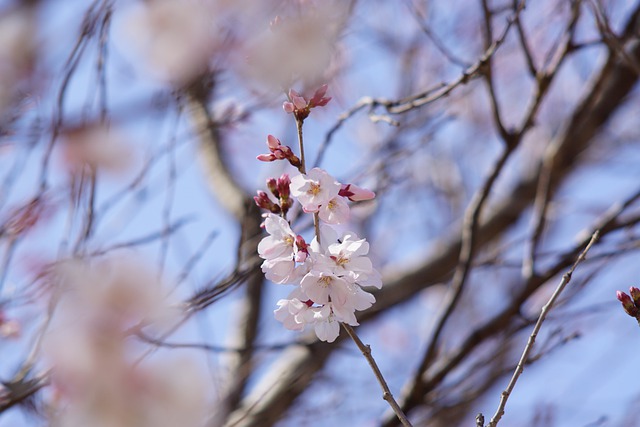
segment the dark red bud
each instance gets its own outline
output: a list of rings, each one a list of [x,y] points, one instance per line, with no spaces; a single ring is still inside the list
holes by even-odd
[[[639,313],[639,309],[634,303],[631,297],[625,293],[618,290],[616,294],[618,300],[622,303],[623,308],[628,315],[633,317],[637,317]]]
[[[266,182],[267,187],[271,193],[273,193],[276,198],[279,198],[278,187],[278,183],[275,178],[268,178]]]
[[[288,175],[287,174],[283,174],[277,181],[277,189],[280,195],[280,198],[284,199],[288,199],[290,194],[290,185],[291,181]]]
[[[636,287],[630,287],[629,291],[630,293],[630,295],[633,300],[635,304],[635,305],[640,307],[640,289]]]
[[[281,210],[279,206],[271,201],[266,193],[262,191],[258,191],[258,196],[254,196],[254,200],[257,206],[261,208],[269,211],[275,214],[279,214]]]

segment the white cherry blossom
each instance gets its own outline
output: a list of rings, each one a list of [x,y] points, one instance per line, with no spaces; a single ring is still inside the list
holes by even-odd
[[[325,171],[319,168],[313,168],[305,175],[301,174],[291,178],[291,183],[290,187],[292,196],[298,199],[302,206],[305,212],[317,212],[321,206],[327,204],[338,195],[341,187],[340,183]]]
[[[349,207],[345,199],[340,196],[336,196],[327,203],[320,206],[318,213],[321,220],[328,224],[341,224],[345,222],[349,219],[350,213]]]
[[[305,313],[312,309],[307,304],[308,299],[300,289],[296,288],[288,297],[288,299],[282,299],[277,302],[279,308],[274,311],[274,315],[277,320],[283,323],[284,327],[290,330],[296,330],[300,331],[304,329],[305,325]]]
[[[258,246],[258,252],[261,258],[266,259],[272,259],[287,256],[294,254],[296,236],[291,229],[289,223],[284,219],[274,214],[265,214],[264,228],[269,235],[261,240]]]
[[[320,304],[325,304],[331,301],[337,301],[341,304],[345,304],[348,298],[347,282],[345,280],[325,271],[320,271],[313,269],[303,277],[300,283],[302,289],[309,297],[313,302]]]

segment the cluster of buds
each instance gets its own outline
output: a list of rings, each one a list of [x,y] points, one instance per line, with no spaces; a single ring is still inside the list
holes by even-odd
[[[290,89],[288,94],[289,100],[283,103],[283,108],[286,113],[293,114],[298,121],[302,121],[309,116],[311,109],[327,105],[331,98],[325,96],[328,88],[329,87],[325,84],[315,91],[312,97],[308,100],[304,98],[301,94],[292,89]]]
[[[267,180],[267,187],[269,190],[270,194],[263,191],[257,191],[258,196],[253,196],[257,206],[270,212],[276,214],[282,214],[284,218],[293,204],[293,200],[290,196],[290,186],[291,180],[287,174],[283,174],[277,181],[274,177]]]
[[[624,311],[630,316],[636,318],[640,325],[640,289],[636,287],[630,287],[629,291],[629,295],[621,291],[616,292],[617,298],[622,304]]]
[[[268,162],[279,160],[288,160],[291,165],[297,168],[300,168],[301,162],[299,158],[294,154],[289,146],[282,145],[280,140],[272,135],[267,135],[267,146],[271,153],[257,155],[257,159],[261,161]]]

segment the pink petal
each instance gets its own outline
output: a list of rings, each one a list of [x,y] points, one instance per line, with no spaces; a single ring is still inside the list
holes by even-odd
[[[273,154],[269,153],[271,154],[261,154],[256,157],[258,161],[271,162],[277,159],[276,158]]]
[[[290,114],[293,113],[295,108],[293,103],[285,101],[283,104],[283,109],[285,112]]]
[[[327,91],[329,85],[325,84],[323,85],[315,91],[315,92],[312,99],[318,101],[322,98],[323,98]]]
[[[272,135],[268,135],[267,138],[267,144],[271,151],[272,151],[280,146],[281,144],[280,140]]]

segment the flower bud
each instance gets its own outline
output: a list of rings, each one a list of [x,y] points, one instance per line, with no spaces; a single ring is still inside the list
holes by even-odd
[[[277,181],[277,190],[279,193],[279,197],[282,199],[288,199],[290,195],[290,187],[289,187],[291,182],[290,178],[288,174],[283,174]]]
[[[281,210],[279,206],[271,201],[266,193],[262,191],[257,191],[258,195],[254,196],[254,200],[257,206],[261,208],[269,211],[275,214],[279,214]]]
[[[639,307],[640,307],[640,289],[636,287],[630,287],[629,292],[630,290],[630,295],[633,300],[635,305]]]
[[[347,198],[352,201],[362,201],[369,200],[375,198],[375,193],[369,190],[361,188],[353,184],[343,184],[340,190],[339,195]]]
[[[633,317],[637,317],[640,313],[638,307],[634,303],[631,297],[625,293],[621,291],[617,291],[616,295],[618,300],[622,303],[623,308],[628,315]]]
[[[275,178],[268,178],[266,182],[267,187],[272,194],[277,198],[279,198],[280,197],[278,188],[278,184]]]
[[[270,153],[271,154],[261,154],[256,157],[258,161],[271,162],[277,159],[276,158],[274,154]]]
[[[309,102],[309,108],[312,108],[321,106],[325,106],[331,99],[331,97],[325,97],[328,88],[328,84],[325,84],[318,88]]]
[[[295,243],[297,248],[296,257],[296,262],[300,263],[304,262],[309,254],[308,249],[308,244],[306,243],[304,239],[301,235],[297,235],[296,238]]]
[[[272,151],[280,147],[281,143],[279,139],[272,135],[268,135],[267,138],[267,145],[271,152]]]

